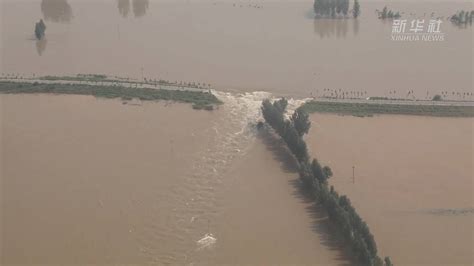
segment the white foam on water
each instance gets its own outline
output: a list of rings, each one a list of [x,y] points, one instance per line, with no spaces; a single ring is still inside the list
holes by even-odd
[[[295,110],[308,101],[312,100],[312,98],[299,99],[289,98],[288,100],[287,113],[291,115]]]
[[[196,250],[201,250],[205,248],[209,248],[213,246],[217,242],[217,238],[216,238],[211,234],[213,233],[207,233],[206,235],[199,240],[197,241],[198,249]]]

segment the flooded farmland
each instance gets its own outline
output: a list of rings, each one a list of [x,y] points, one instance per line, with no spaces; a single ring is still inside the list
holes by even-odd
[[[394,261],[401,265],[473,265],[474,236],[474,196],[473,118],[442,118],[399,116],[379,116],[371,118],[364,118],[330,115],[312,115],[313,128],[307,138],[310,149],[323,162],[330,165],[335,174],[330,181],[340,193],[347,194],[373,231],[379,247],[384,254],[391,254]],[[353,180],[352,166],[355,166]]]
[[[216,112],[197,112],[184,104],[134,103],[125,104],[116,100],[100,100],[85,96],[6,96],[1,96],[2,110],[3,171],[2,182],[2,264],[113,264],[117,263],[136,264],[258,264],[266,262],[341,264],[346,260],[339,251],[329,249],[324,223],[319,230],[312,230],[313,221],[306,211],[307,204],[297,198],[295,188],[289,184],[297,181],[297,173],[283,170],[265,143],[261,141],[246,119],[255,120],[261,99],[266,95],[249,94],[238,97],[221,94],[227,105]],[[294,252],[285,252],[290,243]]]
[[[151,261],[170,262],[181,258],[176,258],[177,254],[195,244],[180,223],[188,224],[190,217],[182,210],[193,195],[199,201],[209,200],[211,193],[207,185],[195,182],[187,183],[193,174],[198,174],[199,153],[207,147],[212,138],[213,117],[208,113],[199,113],[184,105],[146,105],[142,106],[124,105],[119,101],[107,100],[98,101],[92,97],[42,96],[2,96],[3,124],[2,123],[4,164],[2,182],[2,213],[3,229],[2,264],[113,264],[117,263],[140,264]],[[180,118],[189,118],[185,126]],[[184,190],[191,193],[186,196]]]
[[[393,97],[405,98],[412,89],[417,97],[424,99],[447,90],[457,101],[464,97],[451,92],[466,93],[472,91],[472,30],[455,27],[446,18],[461,9],[472,9],[471,2],[431,1],[361,1],[362,13],[360,19],[314,19],[312,13],[313,1],[162,1],[135,0],[131,1],[37,0],[2,0],[2,55],[1,72],[29,75],[67,75],[82,73],[98,73],[139,78],[143,77],[210,84],[216,89],[230,91],[268,91],[282,95],[304,97],[323,94],[323,89],[336,89],[351,92],[367,92],[366,96],[389,96],[389,92],[396,91]],[[392,24],[377,18],[376,11],[386,6],[401,11],[408,20],[419,18],[426,19],[444,17],[440,29],[447,37],[441,42],[397,42],[391,40]],[[46,39],[37,42],[33,38],[32,27],[37,20],[44,17],[47,25]]]
[[[353,257],[321,202],[317,203],[302,189],[303,179],[299,177],[300,164],[264,121],[261,110],[263,100],[287,97],[289,114],[306,101],[316,99],[347,103],[384,101],[438,106],[460,105],[471,107],[474,100],[473,35],[472,26],[460,27],[447,19],[461,9],[473,10],[472,1],[361,1],[362,11],[360,18],[314,19],[313,1],[151,0],[0,0],[0,93],[13,93],[5,87],[17,82],[16,89],[37,94],[0,94],[0,265],[355,265]],[[390,256],[395,265],[474,265],[474,194],[473,119],[388,115],[363,118],[312,113],[310,133],[305,136],[310,154],[331,167],[334,175],[328,181],[339,193],[347,195],[374,235],[380,257]],[[377,18],[384,5],[401,12],[405,19],[441,19],[442,42],[393,41],[393,21]],[[165,88],[152,99],[174,99],[167,90],[182,91],[182,104],[167,100],[147,101],[146,93],[133,95],[142,86],[149,90]],[[202,88],[217,101],[196,106],[206,110],[192,110],[200,100],[183,91],[188,88],[198,93]],[[54,95],[59,86],[70,86],[68,92],[81,87],[83,95]],[[41,18],[47,26],[44,38],[38,39],[35,25]],[[128,92],[127,98],[110,92],[115,89]],[[109,95],[100,89],[107,86]]]

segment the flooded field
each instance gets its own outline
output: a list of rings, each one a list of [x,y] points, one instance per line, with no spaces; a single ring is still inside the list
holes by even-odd
[[[347,194],[358,211],[370,226],[382,254],[389,254],[396,265],[472,265],[474,261],[474,196],[473,118],[436,118],[409,116],[379,116],[372,118],[361,118],[331,115],[317,115],[312,116],[312,128],[307,138],[310,150],[323,162],[330,165],[334,173],[330,181],[340,193]]]
[[[378,96],[402,99],[432,99],[435,94],[442,94],[444,99],[473,102],[473,28],[460,28],[446,19],[461,9],[472,9],[472,1],[361,1],[362,15],[357,19],[314,19],[311,0],[272,1],[192,0],[0,0],[0,75],[8,79],[85,74],[106,74],[112,80],[117,77],[132,78],[136,81],[166,80],[174,84],[189,82],[212,91],[223,104],[213,111],[196,111],[189,105],[165,101],[151,102],[108,100],[86,96],[32,95],[0,95],[0,264],[43,264],[47,265],[86,264],[222,265],[232,263],[240,265],[351,265],[339,242],[329,233],[327,215],[299,192],[299,180],[294,161],[278,140],[255,129],[261,118],[260,107],[263,99],[288,96],[290,112],[310,97],[346,95],[345,99]],[[406,116],[381,116],[362,118],[317,114],[311,116],[313,124],[307,139],[310,152],[332,168],[334,175],[330,181],[340,193],[347,194],[375,236],[381,256],[390,256],[396,265],[474,265],[474,199],[473,119]],[[401,42],[391,40],[392,22],[379,20],[376,13],[386,5],[402,13],[407,20],[441,18],[444,42]],[[34,24],[43,18],[47,28],[43,40],[35,40]],[[98,86],[101,79],[87,81]]]
[[[453,99],[466,99],[464,95],[453,95],[452,92],[471,92],[473,71],[472,62],[472,31],[454,26],[445,19],[461,9],[472,9],[472,2],[434,1],[361,1],[362,13],[360,19],[314,19],[312,12],[313,1],[215,1],[111,0],[95,1],[73,0],[2,0],[1,57],[0,72],[28,75],[57,75],[87,73],[99,73],[139,78],[143,77],[211,84],[215,88],[228,91],[268,91],[276,94],[303,97],[322,95],[324,89],[339,89],[349,92],[359,92],[366,96],[407,97],[407,92],[413,90],[416,97],[431,98],[442,91],[448,91]],[[376,10],[381,10],[385,5],[404,14],[405,19],[421,19],[442,18],[441,31],[446,35],[443,42],[399,42],[391,40],[392,25],[390,21],[383,22],[377,18]],[[33,36],[33,24],[43,17],[47,25],[46,39],[36,42]]]
[[[102,100],[84,96],[1,95],[3,158],[1,185],[2,197],[2,264],[143,264],[189,264],[202,265],[232,263],[258,264],[263,262],[286,263],[296,262],[305,263],[340,264],[345,261],[336,249],[328,243],[324,223],[317,229],[312,228],[313,221],[305,208],[309,205],[299,199],[291,182],[296,182],[297,174],[282,169],[267,145],[256,134],[248,122],[256,119],[261,98],[266,95],[242,95],[238,97],[220,94],[226,105],[214,112],[194,111],[190,106],[179,104],[120,102],[116,100]]]
[[[2,264],[87,264],[142,263],[155,260],[160,262],[173,261],[176,255],[195,245],[185,230],[189,220],[183,208],[191,196],[200,201],[209,200],[210,192],[207,185],[191,176],[199,174],[198,165],[200,155],[209,145],[213,137],[212,126],[216,118],[207,112],[195,112],[187,105],[174,105],[166,108],[163,104],[146,104],[142,106],[124,105],[119,101],[109,100],[97,100],[92,97],[71,96],[1,96],[3,144],[2,209],[3,232],[2,243]],[[201,201],[197,208],[207,209]]]
[[[314,208],[313,201],[306,201],[299,190],[299,179],[296,166],[281,141],[275,139],[262,132],[245,157],[233,164],[225,178],[228,184],[223,192],[225,196],[223,202],[225,209],[220,217],[217,228],[222,240],[216,248],[215,265],[226,265],[230,262],[234,265],[350,265],[350,262],[341,250],[341,244],[333,239],[329,233],[328,226],[329,222],[324,212]]]

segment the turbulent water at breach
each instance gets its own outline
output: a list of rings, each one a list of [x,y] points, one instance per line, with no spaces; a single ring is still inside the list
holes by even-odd
[[[175,196],[170,199],[172,212],[167,224],[160,228],[154,228],[154,230],[170,232],[166,239],[162,239],[160,235],[154,238],[150,237],[150,232],[144,232],[143,237],[147,239],[144,249],[153,263],[192,263],[196,256],[207,256],[206,250],[212,248],[218,240],[215,230],[216,217],[222,209],[219,199],[223,184],[226,171],[235,159],[245,154],[255,139],[255,126],[260,114],[259,110],[262,99],[270,96],[265,93],[251,93],[235,96],[224,93],[217,93],[219,97],[224,103],[219,111],[219,116],[213,122],[208,133],[213,137],[208,139],[204,149],[198,152],[196,158],[191,164],[191,169],[185,176],[183,182],[172,188],[171,193]],[[157,247],[164,241],[168,242],[165,249]],[[154,217],[150,217],[149,223],[154,224]],[[169,224],[175,225],[170,229]],[[182,130],[187,130],[185,125]]]

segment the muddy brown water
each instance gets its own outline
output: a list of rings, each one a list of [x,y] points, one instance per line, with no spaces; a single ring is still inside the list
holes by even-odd
[[[205,112],[195,112],[187,105],[174,105],[169,107],[159,104],[146,104],[142,106],[124,105],[119,101],[97,100],[92,97],[42,96],[1,96],[3,145],[2,208],[3,235],[2,240],[2,264],[113,264],[120,263],[131,264],[157,261],[163,263],[177,260],[189,246],[195,244],[180,224],[189,221],[184,210],[189,199],[185,196],[195,195],[196,200],[207,200],[209,194],[204,183],[189,181],[192,174],[199,174],[199,154],[210,141],[213,121],[212,114]],[[190,118],[184,125],[182,117]]]
[[[348,195],[356,209],[368,224],[374,235],[381,254],[390,255],[397,265],[472,265],[474,261],[474,196],[473,118],[441,118],[406,116],[379,116],[371,118],[359,118],[348,116],[324,115],[315,114],[311,117],[312,127],[307,139],[310,150],[324,163],[332,168],[334,175],[330,182],[340,193]],[[351,177],[354,165],[355,181]]]
[[[260,102],[267,94],[221,95],[225,105],[213,112],[198,112],[184,104],[126,102],[97,99],[85,96],[1,95],[1,202],[2,263],[6,265],[17,264],[192,264],[196,265],[225,264],[249,265],[274,264],[350,265],[338,242],[330,235],[326,215],[301,194],[294,161],[277,140],[256,132],[252,124],[259,116],[258,109]],[[474,191],[472,145],[472,119],[440,118],[403,116],[380,116],[372,118],[360,118],[329,115],[313,115],[313,127],[307,138],[310,150],[324,163],[332,167],[334,175],[330,182],[340,192],[348,195],[375,235],[381,255],[390,255],[398,265],[472,265]],[[355,183],[352,178],[352,166],[355,166]]]
[[[348,261],[337,248],[338,243],[328,241],[327,222],[322,213],[317,228],[313,228],[316,219],[308,213],[309,203],[300,199],[293,184],[299,178],[295,172],[285,170],[265,141],[259,139],[251,122],[256,121],[261,100],[269,95],[251,94],[239,95],[219,94],[225,104],[214,112],[194,111],[190,105],[166,103],[143,103],[132,101],[125,104],[118,100],[107,100],[84,96],[23,95],[1,95],[2,170],[1,183],[1,259],[2,265],[127,264],[220,265],[225,264],[300,263],[304,264],[343,265]]]
[[[472,28],[462,29],[453,25],[446,19],[460,9],[472,10],[472,2],[432,1],[361,1],[363,15],[358,19],[313,19],[312,1],[200,1],[108,0],[100,1],[66,0],[2,0],[2,53],[1,72],[43,75],[74,75],[80,73],[100,73],[138,78],[145,77],[210,84],[221,90],[253,91],[262,90],[284,95],[303,97],[323,95],[325,89],[339,89],[349,92],[361,92],[365,96],[385,96],[405,98],[412,89],[416,97],[424,99],[447,90],[451,98],[473,100],[472,96],[452,94],[472,92],[473,61],[472,50]],[[404,14],[409,26],[412,19],[425,19],[425,29],[433,13],[433,18],[442,17],[441,32],[445,34],[445,42],[397,42],[391,40],[392,23],[377,19],[376,12],[386,5]],[[38,42],[33,40],[33,25],[41,18],[45,18],[47,25],[46,40]]]
[[[0,72],[26,75],[74,75],[80,73],[100,73],[140,79],[144,77],[212,84],[224,105],[214,112],[194,112],[189,105],[94,99],[90,97],[38,95],[0,95],[1,241],[2,264],[225,264],[306,264],[335,265],[348,264],[337,243],[327,234],[325,217],[316,211],[298,193],[296,175],[273,148],[274,143],[258,137],[252,125],[260,118],[259,107],[262,99],[277,95],[299,98],[323,95],[325,88],[362,92],[369,96],[406,97],[409,90],[422,100],[442,91],[472,93],[472,30],[455,27],[446,21],[441,26],[447,40],[440,42],[394,42],[390,40],[392,23],[377,20],[375,11],[385,5],[405,13],[408,20],[429,16],[431,12],[445,18],[460,9],[472,9],[472,3],[439,1],[362,2],[362,17],[357,20],[313,20],[311,12],[312,1],[260,1],[256,2],[111,0],[98,1],[62,0],[2,0],[1,5]],[[348,195],[374,233],[382,255],[390,255],[398,265],[422,264],[472,264],[473,200],[472,119],[457,119],[390,116],[359,118],[316,115],[308,139],[311,150],[336,173],[331,181],[339,191]],[[33,25],[42,17],[48,26],[45,40],[33,40]],[[452,100],[473,99],[459,94],[450,94]],[[351,183],[352,165],[356,165],[356,184]]]

